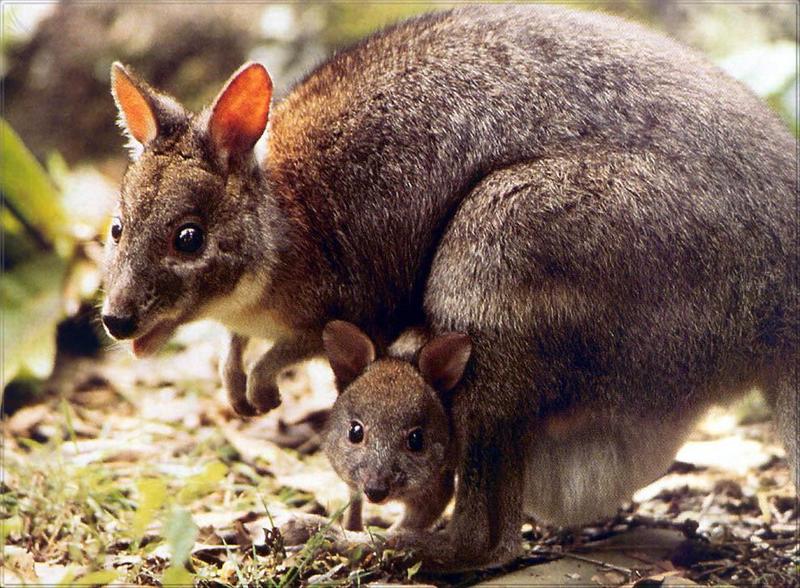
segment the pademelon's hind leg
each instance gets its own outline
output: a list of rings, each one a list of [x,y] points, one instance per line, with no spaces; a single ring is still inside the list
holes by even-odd
[[[800,383],[798,379],[799,374],[796,362],[791,362],[791,367],[775,377],[765,386],[765,395],[772,408],[776,425],[780,439],[785,449],[795,485],[796,490],[800,491],[800,466],[798,453],[800,449]]]

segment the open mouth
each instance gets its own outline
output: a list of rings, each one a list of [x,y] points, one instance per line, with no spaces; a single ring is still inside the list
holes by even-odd
[[[382,505],[390,501],[392,497],[388,494],[390,493],[378,495],[372,495],[364,490],[364,494],[370,504]]]
[[[134,355],[138,358],[150,356],[157,352],[171,337],[181,322],[176,320],[167,320],[157,324],[143,335],[133,339],[132,348]]]
[[[367,498],[369,503],[377,505],[381,505],[385,504],[389,502],[389,498],[383,498],[379,500],[375,500],[368,497]]]

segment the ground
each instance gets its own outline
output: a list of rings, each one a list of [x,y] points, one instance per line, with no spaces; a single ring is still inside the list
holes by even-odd
[[[615,518],[575,532],[538,527],[532,522],[523,528],[526,556],[505,569],[452,577],[425,577],[409,554],[367,549],[344,555],[330,553],[320,536],[299,550],[286,547],[271,523],[297,511],[336,516],[347,503],[347,491],[318,450],[318,432],[335,394],[329,369],[318,359],[282,375],[283,406],[270,415],[243,422],[229,410],[217,376],[220,330],[203,323],[184,328],[170,348],[155,359],[134,360],[124,348],[112,349],[101,358],[60,362],[40,401],[15,411],[3,421],[2,518],[3,557],[0,584],[172,584],[289,586],[303,584],[355,585],[379,582],[436,584],[668,586],[706,584],[790,586],[799,583],[798,505],[785,460],[760,401],[752,396],[736,407],[711,412],[681,450],[669,473],[634,497]],[[369,507],[368,520],[377,533],[398,515],[397,506]]]

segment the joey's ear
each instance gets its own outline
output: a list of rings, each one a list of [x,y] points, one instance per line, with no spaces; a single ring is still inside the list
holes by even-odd
[[[234,73],[216,99],[212,107],[208,125],[208,132],[214,147],[222,160],[227,161],[231,156],[244,153],[252,149],[266,128],[272,93],[272,81],[264,66],[257,63],[247,63]]]
[[[427,343],[420,352],[418,366],[421,374],[430,385],[439,392],[447,392],[451,390],[457,385],[463,374],[471,354],[471,341],[468,335],[461,333],[447,333],[436,337]]]
[[[155,139],[158,133],[158,121],[156,117],[155,100],[152,92],[146,84],[139,80],[119,62],[114,62],[111,68],[111,88],[113,96],[120,113],[120,120],[132,140],[138,143],[140,147]]]
[[[349,322],[335,320],[328,323],[324,329],[322,337],[325,350],[336,379],[338,388],[340,392],[363,372],[375,359],[375,348],[370,338],[357,327]]]

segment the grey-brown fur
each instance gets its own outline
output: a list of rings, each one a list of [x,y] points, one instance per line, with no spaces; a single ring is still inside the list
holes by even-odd
[[[132,283],[194,312],[163,310],[184,321],[198,316],[211,296],[223,299],[234,290],[237,277],[258,272],[264,284],[260,303],[240,312],[255,326],[266,313],[277,328],[243,335],[280,334],[278,359],[292,362],[321,350],[320,331],[328,318],[343,318],[362,326],[381,348],[424,315],[436,331],[464,330],[475,340],[474,359],[452,409],[460,450],[455,513],[445,531],[394,535],[393,542],[417,548],[429,566],[451,569],[497,564],[512,558],[519,548],[519,524],[526,508],[557,523],[597,514],[592,485],[567,475],[589,462],[608,463],[607,472],[630,473],[604,496],[611,503],[662,472],[685,429],[709,403],[728,399],[754,385],[762,387],[775,407],[792,466],[797,473],[797,242],[795,142],[778,118],[747,90],[694,53],[644,29],[613,18],[541,6],[469,8],[418,18],[371,38],[333,58],[304,80],[272,114],[268,156],[259,169],[247,157],[226,167],[212,162],[198,117],[157,140],[130,169],[123,185],[123,214],[139,227],[137,240],[112,253],[107,285],[131,275]],[[154,226],[192,197],[219,230],[213,256],[191,268],[172,269],[159,256]],[[249,403],[268,407],[277,401],[272,375],[282,366],[267,358],[246,396]],[[190,195],[184,186],[195,180],[205,185],[208,196]],[[636,439],[663,422],[662,436]],[[525,488],[542,492],[539,512]],[[555,474],[560,483],[537,485]]]
[[[437,520],[452,496],[455,459],[450,420],[437,395],[410,364],[398,360],[384,359],[378,361],[367,370],[380,372],[379,378],[366,374],[352,383],[337,399],[326,427],[324,449],[332,466],[347,484],[362,494],[369,483],[381,482],[389,492],[383,500],[396,500],[405,504],[405,514],[393,528],[425,529]],[[409,431],[418,426],[424,431],[425,449],[418,454],[408,451],[405,445]],[[352,444],[347,436],[352,421],[363,423],[366,438],[359,444]]]
[[[351,489],[351,501],[343,530],[332,529],[325,518],[313,515],[294,518],[281,527],[282,536],[288,543],[302,543],[321,529],[327,529],[335,548],[346,550],[355,543],[368,540],[367,536],[348,532],[363,530],[362,520],[363,496],[373,502],[398,501],[404,505],[404,514],[386,531],[389,535],[405,532],[417,533],[429,528],[437,521],[453,495],[455,470],[459,460],[451,415],[454,391],[463,375],[471,353],[471,341],[464,333],[449,333],[433,337],[422,328],[409,328],[391,347],[387,356],[377,359],[374,343],[355,325],[337,320],[328,324],[323,333],[324,346],[335,375],[339,394],[326,425],[323,448],[333,468]],[[353,438],[354,426],[361,434]]]

